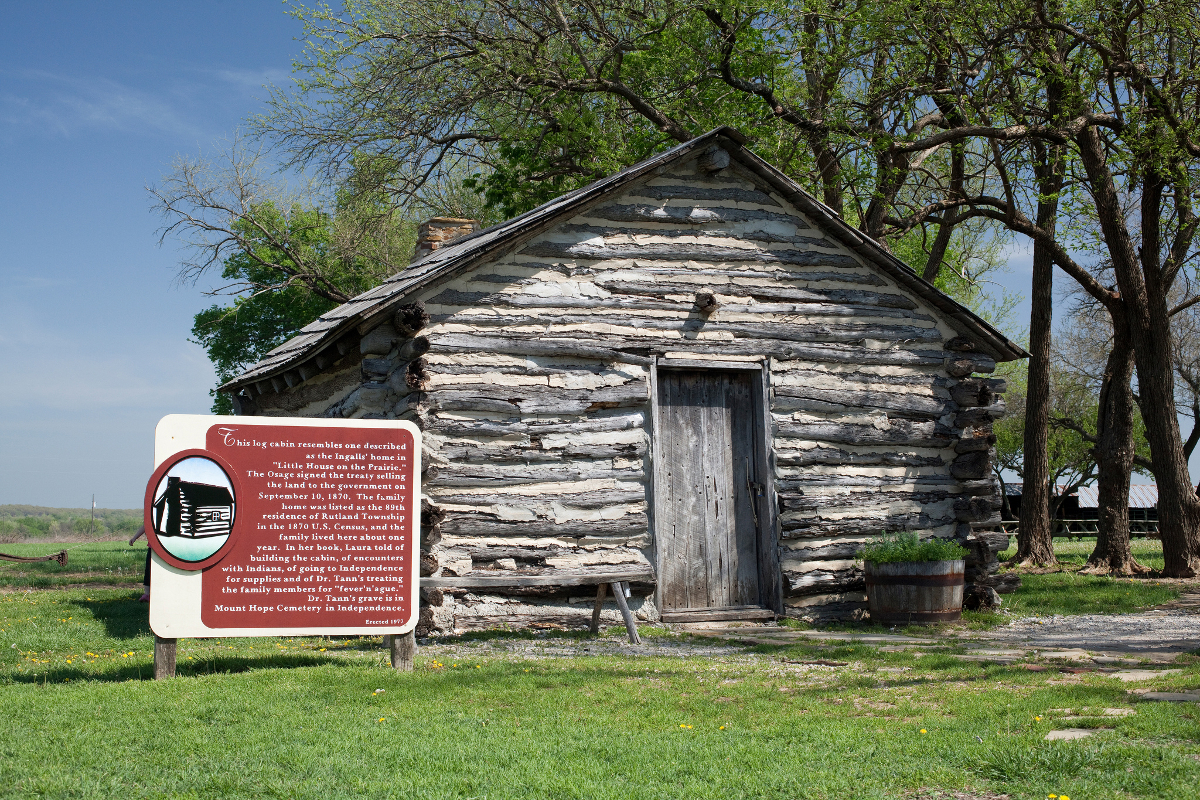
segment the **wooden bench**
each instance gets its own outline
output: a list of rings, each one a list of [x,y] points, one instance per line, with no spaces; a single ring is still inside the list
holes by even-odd
[[[544,586],[575,586],[598,585],[589,631],[593,634],[598,634],[600,617],[607,592],[610,588],[625,624],[630,642],[636,645],[641,644],[634,618],[626,600],[626,593],[631,582],[656,582],[652,571],[645,568],[610,570],[603,572],[565,571],[541,575],[475,575],[459,577],[423,577],[420,584],[422,588],[488,589],[522,588]]]

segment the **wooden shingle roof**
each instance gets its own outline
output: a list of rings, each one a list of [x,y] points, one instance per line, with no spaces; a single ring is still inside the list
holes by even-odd
[[[935,288],[876,242],[860,233],[784,174],[745,148],[746,138],[735,130],[724,126],[506,221],[461,239],[427,256],[370,290],[321,316],[249,369],[220,388],[231,393],[248,384],[278,376],[337,344],[352,332],[358,337],[383,321],[414,292],[459,274],[482,260],[501,256],[561,221],[614,194],[645,175],[719,143],[737,163],[757,175],[829,235],[946,316],[946,321],[999,362],[1027,357],[1028,353],[970,310]]]

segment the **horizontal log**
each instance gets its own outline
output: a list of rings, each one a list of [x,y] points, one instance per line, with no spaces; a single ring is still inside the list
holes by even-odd
[[[946,400],[905,392],[858,391],[842,389],[828,389],[791,385],[774,386],[775,400],[772,405],[772,411],[806,410],[797,406],[793,409],[792,400],[812,400],[852,407],[869,408],[905,414],[939,417],[956,410],[955,405]]]
[[[547,558],[552,558],[577,553],[578,549],[555,546],[541,548],[535,547],[519,547],[507,545],[498,545],[494,546],[477,546],[464,548],[473,563],[489,563],[504,559],[511,559],[518,562],[544,566]]]
[[[555,332],[555,339],[585,339],[590,343],[646,354],[653,352],[677,352],[701,355],[751,356],[757,358],[769,356],[779,359],[790,359],[822,363],[854,365],[924,367],[942,368],[946,354],[940,350],[879,349],[838,344],[805,344],[767,339],[740,339],[717,341],[698,339],[684,339],[651,335],[634,338],[622,337],[592,331],[564,330]],[[512,338],[538,339],[544,335],[543,330],[515,331],[510,329],[504,332]]]
[[[587,364],[570,364],[542,366],[519,363],[509,364],[446,363],[440,360],[432,360],[425,365],[424,370],[428,375],[449,376],[449,379],[442,378],[438,388],[456,388],[466,390],[488,384],[465,380],[458,384],[451,382],[454,376],[511,375],[535,378],[555,377],[565,380],[575,379],[590,380],[597,376],[606,376],[609,381],[614,379],[623,383],[633,382],[644,383],[645,377],[612,369],[611,365],[598,362]],[[549,385],[546,381],[508,384],[519,390],[522,386],[545,387]]]
[[[544,451],[540,446],[532,447],[511,446],[495,447],[457,445],[444,445],[438,448],[437,454],[441,458],[451,462],[524,463],[538,463],[542,462],[561,463],[565,458],[581,460],[625,459],[643,456],[647,450],[645,443],[624,443],[620,444],[571,444]]]
[[[542,296],[529,294],[502,292],[466,291],[446,289],[430,301],[436,307],[501,308],[565,310],[583,310],[601,312],[671,311],[688,312],[691,306],[679,300],[661,300],[615,295],[603,298],[595,297]],[[932,322],[932,317],[902,309],[868,305],[843,304],[815,300],[787,302],[756,302],[749,304],[726,303],[720,306],[726,313],[742,313],[763,315],[800,315],[810,317],[851,317],[896,318]],[[440,322],[460,322],[465,318],[461,311],[433,313],[432,318]],[[705,286],[698,283],[679,285],[666,295],[687,295]],[[604,320],[594,315],[588,318],[600,323]],[[523,283],[514,278],[513,284]],[[741,293],[748,301],[753,299]]]
[[[480,336],[456,333],[447,333],[427,339],[430,351],[436,353],[499,353],[524,356],[575,357],[607,362],[633,363],[647,366],[651,359],[607,348],[590,346],[575,340],[564,340],[516,338],[499,336]]]
[[[619,386],[605,386],[594,389],[563,389],[556,387],[532,386],[519,386],[513,387],[476,384],[469,389],[449,388],[444,384],[425,394],[422,400],[423,407],[430,410],[506,410],[510,408],[521,414],[581,414],[608,409],[639,407],[648,403],[648,382],[638,380]],[[485,401],[499,401],[498,405],[484,407]]]
[[[539,242],[525,248],[522,252],[526,255],[554,258],[605,260],[646,259],[673,261],[780,263],[792,265],[834,267],[861,267],[860,263],[853,256],[809,250],[778,250],[750,249],[715,245],[674,243],[614,244]]]
[[[443,535],[502,537],[522,537],[595,538],[632,537],[644,534],[648,531],[647,515],[639,512],[630,513],[614,520],[573,521],[557,524],[552,521],[540,519],[525,521],[504,521],[485,515],[451,512],[440,527]]]
[[[386,358],[364,358],[361,364],[362,374],[366,380],[377,381],[383,382],[390,373],[393,366],[394,362]]]
[[[437,477],[428,481],[429,486],[444,487],[477,487],[481,488],[507,486],[517,486],[536,483],[555,483],[590,480],[610,480],[633,481],[641,480],[645,477],[642,468],[616,469],[604,466],[582,466],[585,462],[574,462],[554,468],[532,468],[526,465],[488,466],[472,463],[464,464],[450,463],[439,467]]]
[[[661,622],[668,624],[721,622],[728,621],[757,620],[773,620],[777,617],[775,611],[756,606],[752,607],[729,608],[698,610],[663,610],[661,614]]]
[[[911,453],[888,451],[852,452],[837,448],[817,447],[803,450],[775,450],[775,463],[780,466],[840,465],[889,466],[941,466],[945,463],[940,456],[924,456]]]
[[[692,228],[642,227],[632,227],[619,225],[607,226],[598,226],[586,224],[569,224],[560,226],[555,229],[556,234],[583,234],[595,237],[610,238],[616,236],[639,236],[670,239],[693,238],[733,239],[760,244],[785,244],[836,249],[837,245],[824,237],[782,234],[764,230],[748,231],[737,235],[725,230]]]
[[[443,588],[482,589],[506,587],[590,585],[620,581],[627,582],[652,583],[656,581],[653,571],[645,567],[618,568],[609,567],[603,570],[562,570],[540,575],[523,575],[512,573],[501,575],[477,575],[421,578],[421,588]]]
[[[429,430],[445,437],[483,438],[519,435],[542,436],[552,434],[590,433],[629,430],[642,427],[644,423],[644,415],[640,413],[587,418],[569,422],[514,422],[498,423],[486,421],[472,422],[458,420],[450,421],[431,419],[426,421]]]
[[[941,367],[942,358],[939,351],[913,350],[897,348],[889,349],[855,346],[860,341],[878,341],[887,333],[875,325],[868,330],[845,331],[825,337],[818,331],[798,331],[794,333],[782,328],[775,339],[740,338],[721,340],[691,338],[691,333],[733,331],[733,323],[646,324],[641,320],[628,320],[628,327],[638,329],[638,333],[622,339],[617,346],[638,352],[685,352],[699,354],[747,355],[755,358],[766,356],[836,364]],[[525,327],[505,330],[508,334],[536,337],[544,330],[544,323],[535,324],[533,320],[505,320],[498,317],[473,317],[470,324],[489,325],[521,325]],[[612,334],[578,328],[554,330],[555,338],[584,338],[594,341],[600,337],[617,338]],[[773,326],[763,325],[759,331],[748,327],[738,332],[771,335]],[[663,335],[663,331],[682,333],[683,337]],[[817,343],[814,339],[828,338],[830,343]],[[846,342],[833,342],[838,337],[846,338]],[[896,331],[896,335],[905,335],[908,331]],[[828,326],[813,326],[828,330]]]
[[[359,343],[360,353],[364,355],[385,355],[391,351],[399,336],[394,326],[386,322],[377,326],[365,334]]]
[[[959,495],[949,489],[935,489],[929,488],[922,491],[890,492],[877,490],[828,494],[814,494],[797,492],[794,488],[779,487],[778,503],[781,511],[830,511],[850,508],[875,509],[882,509],[899,504],[919,503],[923,504],[943,502]]]
[[[656,200],[701,201],[729,201],[755,204],[779,208],[784,207],[769,195],[759,190],[730,187],[703,187],[690,182],[682,185],[653,185],[646,183],[633,187],[628,195]]]
[[[954,524],[953,515],[933,517],[923,512],[896,512],[869,518],[861,517],[825,520],[819,519],[803,519],[781,520],[781,539],[796,539],[839,536],[874,536],[897,531],[920,531]]]
[[[527,506],[533,503],[544,504],[552,503],[566,508],[589,509],[613,507],[644,502],[646,498],[646,491],[613,488],[580,492],[568,494],[541,494],[535,497],[512,494],[470,494],[438,493],[430,496],[437,505],[478,506],[509,505]]]
[[[652,222],[685,223],[697,226],[712,223],[757,222],[777,222],[794,226],[799,229],[810,229],[806,221],[799,217],[784,212],[726,207],[716,208],[676,206],[663,206],[640,204],[613,204],[585,212],[583,217],[613,222]]]
[[[646,276],[652,279],[658,277],[682,277],[693,281],[699,278],[724,278],[720,283],[730,283],[731,279],[742,278],[779,282],[840,282],[860,285],[885,286],[887,282],[871,272],[820,271],[809,268],[792,269],[778,266],[759,268],[748,268],[744,265],[738,267],[716,268],[702,266],[686,267],[648,266],[639,264],[634,266],[617,269],[604,269],[593,270],[595,278],[599,280],[629,280],[628,275]]]
[[[547,326],[577,326],[581,325],[616,326],[656,332],[662,331],[686,334],[701,332],[725,332],[751,338],[768,338],[787,341],[857,342],[867,340],[933,343],[941,339],[941,334],[936,328],[908,325],[889,325],[877,323],[842,323],[727,322],[699,316],[669,318],[624,316],[617,319],[599,319],[595,316],[564,314],[532,316],[492,315],[458,313],[450,315],[434,315],[437,321],[477,327],[483,333],[489,328],[535,327],[544,333]],[[630,360],[608,355],[608,360]],[[569,355],[569,347],[564,345],[561,351]],[[447,291],[442,294],[474,294]],[[431,350],[440,350],[435,341]],[[561,337],[562,332],[553,331],[553,335]]]
[[[917,304],[908,297],[892,293],[883,293],[857,289],[826,289],[783,286],[777,283],[765,285],[727,283],[723,284],[707,283],[705,289],[721,295],[752,298],[756,300],[801,302],[806,303],[832,303],[863,307],[874,307],[910,310],[917,308]],[[657,297],[694,291],[696,285],[691,282],[685,285],[671,283],[667,281],[647,282],[598,278],[595,283],[600,287],[616,293],[652,296]]]
[[[785,593],[789,596],[801,596],[834,592],[843,592],[865,588],[865,581],[860,567],[850,567],[836,570],[815,570],[803,572],[789,572],[784,570]]]
[[[893,486],[914,487],[955,486],[959,483],[955,478],[944,474],[914,475],[872,475],[815,473],[776,479],[780,491],[798,491],[839,487],[882,487]]]
[[[906,447],[931,448],[945,448],[954,442],[948,432],[931,422],[914,422],[906,420],[889,420],[888,427],[882,430],[869,425],[846,424],[833,422],[791,423],[780,423],[776,425],[775,435],[782,438],[789,438],[807,441],[821,441],[857,445],[881,445],[885,444]]]
[[[906,393],[949,400],[949,393],[946,388],[951,382],[947,379],[931,373],[885,374],[857,371],[830,371],[818,369],[788,361],[780,361],[772,365],[777,380],[774,386],[810,386],[814,388],[858,391],[863,390],[863,383],[875,386],[903,386]],[[880,389],[868,389],[875,392]]]

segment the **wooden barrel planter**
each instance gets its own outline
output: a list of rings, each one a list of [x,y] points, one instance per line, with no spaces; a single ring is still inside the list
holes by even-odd
[[[865,562],[865,581],[871,620],[885,624],[930,624],[961,619],[964,584],[965,561],[961,560],[883,563]]]

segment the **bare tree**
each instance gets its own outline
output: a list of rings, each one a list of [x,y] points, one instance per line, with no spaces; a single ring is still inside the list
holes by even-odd
[[[174,237],[184,243],[189,254],[181,264],[178,279],[190,283],[219,268],[229,281],[208,293],[241,295],[280,291],[291,286],[301,286],[317,296],[339,304],[404,268],[411,254],[411,236],[406,237],[391,208],[370,207],[366,202],[338,207],[336,201],[321,195],[309,181],[292,190],[276,175],[268,174],[262,147],[251,148],[236,139],[214,157],[179,158],[160,184],[148,188],[154,207],[165,219],[159,242]],[[232,272],[225,268],[235,256],[245,261],[248,268]]]

